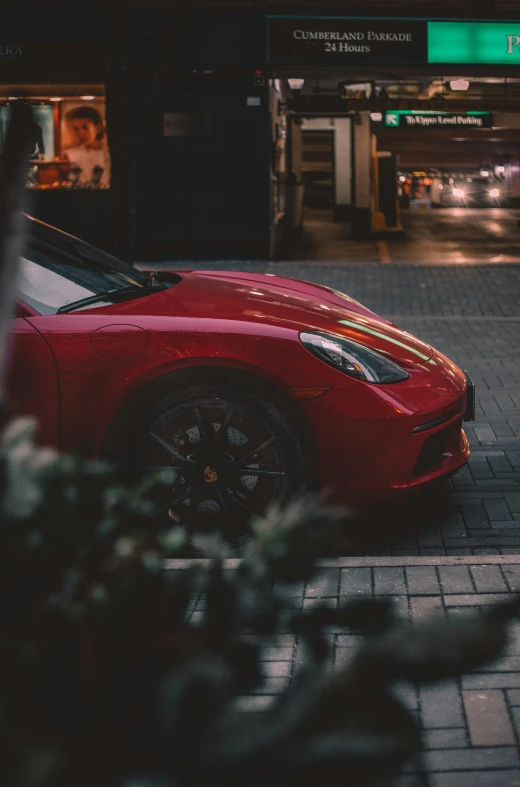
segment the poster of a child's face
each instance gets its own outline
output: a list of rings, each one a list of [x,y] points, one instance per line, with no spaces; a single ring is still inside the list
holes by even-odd
[[[73,187],[84,188],[108,188],[110,184],[110,156],[106,134],[105,117],[105,100],[83,101],[62,101],[61,106],[61,155],[70,162],[69,181]]]

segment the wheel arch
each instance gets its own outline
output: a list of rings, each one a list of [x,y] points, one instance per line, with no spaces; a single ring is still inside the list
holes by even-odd
[[[219,384],[225,386],[233,386],[267,399],[271,404],[275,405],[297,430],[302,442],[309,483],[314,487],[319,486],[318,455],[316,444],[310,428],[301,410],[288,393],[271,381],[252,371],[232,366],[208,364],[210,365],[188,366],[168,371],[148,381],[132,392],[120,406],[108,427],[101,449],[102,456],[112,458],[123,455],[132,450],[133,438],[142,408],[149,402],[168,394],[174,386],[182,386],[206,384]]]

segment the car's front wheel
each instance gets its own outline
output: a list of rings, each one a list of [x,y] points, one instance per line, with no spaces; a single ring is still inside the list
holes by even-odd
[[[179,391],[165,396],[151,408],[138,443],[139,464],[149,468],[168,467],[172,472],[172,482],[160,491],[159,514],[166,521],[182,524],[190,528],[217,530],[233,540],[247,533],[248,523],[254,515],[261,515],[272,502],[285,503],[304,483],[304,452],[298,429],[281,410],[270,402],[248,391],[235,387],[212,384],[190,385]]]

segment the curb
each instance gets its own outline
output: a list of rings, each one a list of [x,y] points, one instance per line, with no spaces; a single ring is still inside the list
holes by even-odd
[[[458,557],[454,556],[378,557],[359,557],[324,558],[317,560],[316,565],[320,568],[340,568],[376,567],[427,566],[482,565],[520,565],[520,555],[476,555]],[[163,564],[165,570],[186,569],[198,564],[205,565],[210,563],[210,559],[196,558],[165,560]],[[231,569],[237,568],[242,560],[238,558],[223,560],[224,568]]]
[[[458,322],[466,322],[470,320],[473,322],[520,322],[520,316],[516,315],[488,315],[476,314],[454,315],[445,315],[441,314],[435,315],[430,313],[424,314],[409,313],[397,314],[386,313],[382,315],[385,319],[392,320],[427,321]]]

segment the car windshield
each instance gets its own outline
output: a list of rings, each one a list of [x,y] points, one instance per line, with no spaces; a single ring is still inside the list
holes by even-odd
[[[484,190],[488,190],[494,187],[494,182],[489,178],[477,178],[473,177],[473,178],[461,180],[455,184],[455,188],[459,188],[469,191]]]
[[[151,281],[148,275],[86,243],[33,220],[27,219],[28,242],[24,257],[20,259],[18,286],[20,297],[41,315],[54,314],[68,305],[90,298],[94,300],[97,295],[100,302],[118,300],[117,293],[149,294]],[[78,308],[92,308],[92,302]]]

